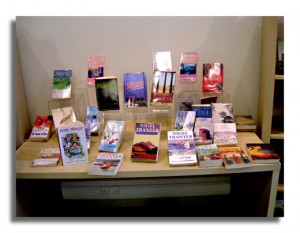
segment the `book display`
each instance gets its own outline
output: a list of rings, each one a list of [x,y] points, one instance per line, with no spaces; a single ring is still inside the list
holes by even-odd
[[[197,104],[198,102],[199,94],[196,92],[184,92],[180,93],[176,93],[174,94],[175,108],[175,112],[180,111],[178,110],[188,111],[192,111],[192,105]]]
[[[213,138],[213,142],[219,146],[223,146],[236,145],[238,144],[237,135],[236,124],[234,123],[214,123],[214,129]]]
[[[53,122],[52,116],[37,116],[33,127],[29,138],[31,140],[43,140],[48,141],[51,133],[52,128],[54,123]]]
[[[233,107],[232,103],[213,103],[211,104],[212,110],[212,118],[213,118],[215,123],[232,123],[234,122],[234,118]]]
[[[195,147],[198,158],[199,163],[199,167],[221,167],[223,163],[222,156],[221,158],[220,152],[216,144],[211,144],[207,145],[199,145]]]
[[[174,128],[174,130],[179,131],[193,131],[194,127],[195,119],[195,112],[193,111],[177,111],[176,116]]]
[[[53,83],[52,94],[52,98],[55,99],[62,99],[71,98],[71,84],[72,70],[54,70]]]
[[[196,117],[207,118],[212,118],[212,108],[210,104],[194,104],[190,107],[192,107],[192,111],[195,111],[196,113]]]
[[[211,144],[213,141],[214,127],[214,123],[212,118],[204,118],[196,117],[195,121],[194,130],[195,145],[206,144]]]
[[[222,93],[223,91],[223,85],[224,81],[223,72],[223,64],[221,63],[206,63],[204,64],[203,65],[203,69],[202,88],[202,92],[205,93]]]
[[[57,166],[61,156],[59,148],[42,148],[38,155],[33,161],[32,166],[35,167],[50,167]]]
[[[74,110],[72,106],[69,107],[65,107],[56,109],[52,109],[52,116],[54,123],[54,124],[56,130],[58,126],[62,124],[66,124],[77,121]]]
[[[103,56],[88,56],[87,59],[87,84],[90,85],[95,85],[95,78],[99,78],[104,76],[105,57]]]
[[[183,52],[181,53],[180,62],[180,68],[179,81],[193,81],[193,82],[197,81],[198,75],[197,69],[198,67],[198,62],[199,54],[196,52]]]
[[[219,150],[225,166],[225,169],[230,169],[245,168],[253,166],[251,159],[240,146],[231,146],[227,147],[220,147]]]
[[[275,163],[279,163],[280,162],[280,158],[279,156],[271,145],[270,143],[246,143],[245,147],[246,151],[248,154],[252,159],[252,163],[263,164]]]

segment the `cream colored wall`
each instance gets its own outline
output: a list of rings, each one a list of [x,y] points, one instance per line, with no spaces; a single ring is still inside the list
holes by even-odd
[[[117,75],[121,84],[124,72],[137,71],[146,71],[149,78],[151,78],[152,64],[152,51],[171,51],[173,70],[179,72],[179,61],[181,52],[194,51],[199,52],[199,78],[201,78],[202,70],[202,64],[206,62],[223,62],[225,79],[224,90],[229,95],[236,114],[250,113],[256,121],[258,107],[261,34],[261,17],[127,17],[25,17],[17,17],[16,24],[16,33],[19,49],[22,72],[31,125],[33,124],[36,115],[49,114],[48,103],[51,99],[53,69],[73,69],[72,83],[74,91],[72,101],[78,108],[79,116],[83,117],[86,105],[95,104],[93,89],[86,87],[86,57],[90,55],[104,55],[106,59],[105,75]],[[177,87],[177,91],[187,89],[201,91],[201,81],[193,85],[182,84]]]

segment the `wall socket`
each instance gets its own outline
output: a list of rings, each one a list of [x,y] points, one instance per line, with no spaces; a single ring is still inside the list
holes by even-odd
[[[109,198],[116,197],[120,196],[120,187],[118,186],[102,186],[104,187],[100,187],[100,196],[104,198]]]

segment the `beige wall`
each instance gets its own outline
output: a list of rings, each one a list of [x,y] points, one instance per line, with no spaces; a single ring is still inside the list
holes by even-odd
[[[87,104],[95,104],[93,89],[87,88],[86,83],[86,57],[90,55],[104,55],[106,59],[105,75],[117,75],[121,84],[124,72],[137,71],[146,71],[149,78],[151,78],[152,64],[152,52],[170,50],[172,55],[173,70],[179,72],[179,61],[181,52],[195,51],[199,53],[199,78],[201,78],[203,62],[223,62],[225,79],[224,88],[226,94],[230,95],[230,100],[233,104],[235,114],[243,114],[250,113],[256,121],[258,105],[261,33],[261,17],[231,17],[226,17],[17,17],[16,24],[16,32],[20,55],[20,60],[31,125],[32,125],[36,115],[49,114],[48,103],[51,99],[53,69],[73,69],[72,83],[73,87],[73,95],[72,102],[75,106],[81,121]],[[177,86],[177,91],[185,89],[196,90],[201,94],[201,81],[193,85],[182,84]]]

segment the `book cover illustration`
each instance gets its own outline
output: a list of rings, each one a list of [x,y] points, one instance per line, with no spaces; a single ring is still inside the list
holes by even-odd
[[[193,131],[194,127],[195,119],[195,112],[193,111],[177,111],[176,114],[175,122],[174,127],[174,131]]]
[[[214,127],[214,123],[212,118],[202,118],[196,117],[195,122],[194,128],[194,132],[195,144],[211,144],[213,141]]]
[[[72,70],[54,70],[53,83],[52,94],[52,98],[55,99],[64,99],[71,98],[71,84]]]
[[[105,58],[104,56],[88,56],[87,59],[87,84],[91,86],[93,86],[95,83],[95,78],[103,77],[104,76]]]
[[[38,116],[37,116],[33,127],[30,135],[29,139],[34,140],[42,140],[46,141],[49,139],[53,125],[53,120],[52,116],[44,115],[40,115]]]
[[[172,71],[172,65],[171,56],[171,52],[169,51],[163,51],[161,52],[153,52],[152,56],[153,66],[153,72],[158,71]]]
[[[100,129],[102,125],[104,120],[103,117],[103,112],[99,112],[97,106],[87,106],[86,117],[86,122],[89,123],[90,127],[90,132],[92,136],[98,136],[99,132]]]
[[[124,108],[143,107],[147,107],[148,105],[147,84],[147,76],[145,72],[130,72],[124,74]]]
[[[76,121],[77,122],[73,122],[66,125],[59,125],[57,129],[58,138],[62,160],[63,165],[67,165],[87,163],[89,161],[88,156],[88,151],[87,146],[85,126],[82,122]]]
[[[76,121],[76,118],[74,110],[72,106],[68,106],[70,107],[65,107],[56,109],[52,109],[52,115],[54,123],[55,129],[60,125],[63,124],[68,124]]]
[[[244,151],[240,146],[231,146],[227,147],[219,147],[219,150],[226,170],[227,169],[244,168],[253,166],[251,159]]]
[[[92,175],[115,176],[116,175],[124,159],[124,153],[110,153],[100,152],[97,157],[88,170],[88,175]]]
[[[223,91],[223,81],[224,83],[223,74],[223,64],[221,63],[206,63],[204,64],[203,65],[203,69],[202,88],[202,92],[205,93],[222,93]]]
[[[88,151],[90,149],[90,145],[91,139],[90,141],[91,137],[91,130],[90,123],[88,122],[86,122],[84,123],[85,127],[86,136],[87,146]]]
[[[153,75],[153,79],[151,92],[150,105],[164,105],[171,106],[173,102],[173,97],[175,85],[176,77],[176,72],[155,71]]]
[[[105,127],[100,141],[99,148],[100,151],[113,152],[118,152],[125,127],[125,121],[108,120]]]
[[[270,143],[246,143],[245,149],[246,147],[246,152],[251,156],[253,164],[254,163],[263,163],[261,164],[270,163],[278,163],[280,162],[280,158],[279,156],[273,148]]]
[[[176,93],[174,94],[175,106],[175,112],[180,111],[178,110],[188,111],[192,111],[192,105],[198,103],[198,93],[196,92],[183,92],[181,93]]]
[[[169,162],[169,166],[173,166],[195,165],[198,164],[197,156],[195,148],[194,138],[193,131],[168,131],[168,144]]]
[[[117,77],[113,76],[104,76],[106,77],[99,78],[95,78],[96,100],[97,98],[98,110],[100,111],[115,110],[119,110],[120,108],[119,103],[119,99],[118,86]]]
[[[210,144],[206,145],[200,145],[195,147],[196,149],[197,154],[199,163],[199,167],[220,167],[223,165],[223,161],[218,148],[216,144]]]
[[[38,155],[33,161],[32,165],[33,167],[46,166],[55,166],[57,165],[59,160],[60,160],[61,155],[60,154],[60,149],[58,148],[42,148]]]
[[[157,162],[159,153],[159,147],[161,128],[161,124],[159,123],[136,123],[133,143],[132,148],[131,157],[132,161],[153,162]]]
[[[180,70],[179,81],[189,81],[196,82],[197,80],[198,75],[197,72],[198,64],[198,60],[199,54],[196,52],[183,52],[182,54],[181,52],[180,63]]]
[[[214,124],[213,143],[217,144],[219,146],[233,145],[237,145],[238,144],[237,135],[236,124],[234,123],[214,123]]]
[[[212,108],[210,104],[194,104],[190,107],[192,107],[192,111],[195,111],[196,113],[196,117],[207,118],[212,118]]]
[[[212,118],[213,118],[215,123],[232,123],[234,122],[234,118],[233,107],[232,103],[213,103],[211,104],[212,110]]]

